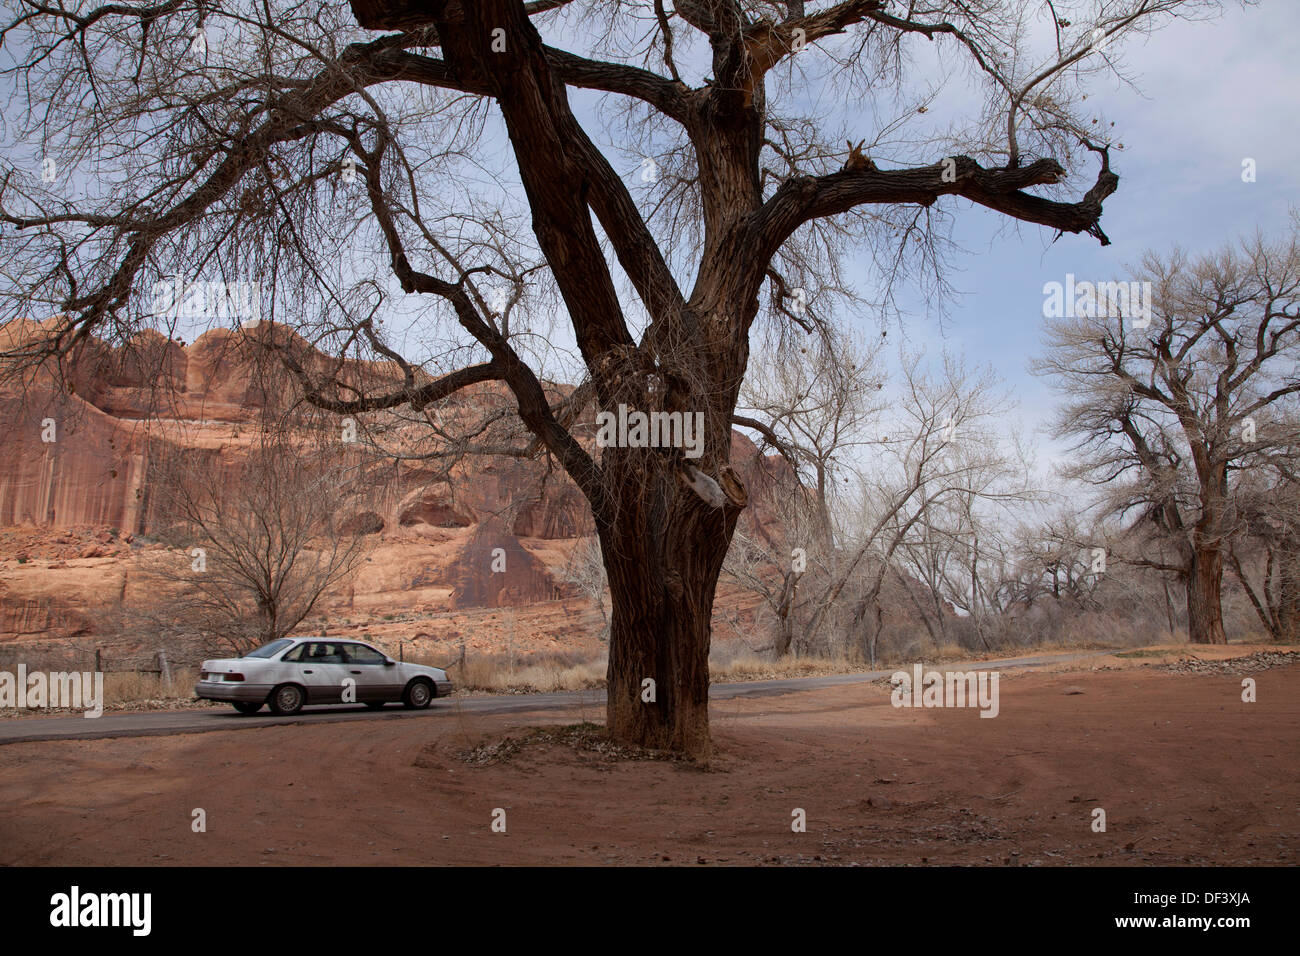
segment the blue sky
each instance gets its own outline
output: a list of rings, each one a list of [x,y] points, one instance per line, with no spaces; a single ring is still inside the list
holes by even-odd
[[[1104,248],[1090,236],[1054,236],[1054,230],[1018,223],[959,198],[941,201],[953,220],[952,239],[959,248],[945,277],[957,294],[940,313],[930,307],[915,286],[896,289],[905,315],[888,323],[891,347],[881,357],[894,366],[899,345],[936,359],[945,351],[964,357],[968,366],[991,366],[1018,404],[1007,423],[1038,449],[1038,464],[1045,477],[1068,443],[1052,439],[1044,429],[1058,400],[1045,381],[1028,373],[1029,360],[1039,353],[1043,322],[1043,285],[1073,273],[1079,280],[1119,280],[1148,248],[1168,252],[1176,243],[1196,254],[1260,230],[1277,237],[1288,225],[1289,210],[1300,205],[1300,128],[1297,123],[1295,68],[1300,59],[1300,2],[1289,0],[1248,6],[1226,0],[1220,18],[1166,21],[1147,36],[1128,38],[1111,50],[1125,78],[1101,73],[1089,80],[1087,102],[1123,149],[1111,149],[1111,167],[1122,178],[1118,192],[1107,200],[1102,225],[1112,244]],[[795,90],[794,111],[817,119],[820,132],[833,143],[835,128],[869,141],[891,117],[908,114],[924,94],[933,93],[924,119],[914,116],[896,140],[872,152],[883,168],[929,164],[944,153],[914,140],[965,124],[981,110],[983,94],[955,66],[966,59],[952,56],[955,42],[905,38],[905,82],[900,90],[884,87],[857,96],[832,93],[814,78],[828,53],[849,43],[849,37],[821,41],[807,60],[808,82]],[[601,131],[599,98],[576,90],[571,93],[577,113],[616,165],[636,181],[638,158]],[[677,55],[684,79],[696,84],[709,70],[706,50],[690,36]],[[869,297],[878,273],[866,253],[853,255],[848,273]],[[1098,166],[1089,156],[1068,182],[1068,198],[1077,198],[1093,184]],[[879,312],[838,316],[870,340],[879,336]],[[1047,57],[1050,33],[1046,20],[1030,20],[1030,48]],[[1242,182],[1242,161],[1255,159],[1256,182]],[[560,35],[553,42],[572,47],[573,37]]]
[[[1174,22],[1126,51],[1125,59],[1137,91],[1110,78],[1096,83],[1090,96],[1112,121],[1125,150],[1112,152],[1112,167],[1121,177],[1119,191],[1106,202],[1102,225],[1112,244],[1104,248],[1092,237],[1066,235],[1052,243],[1052,231],[1029,225],[1006,230],[1004,218],[959,200],[953,237],[966,251],[955,259],[950,281],[962,295],[941,319],[917,310],[900,329],[912,345],[964,354],[971,363],[991,365],[1015,392],[1023,425],[1032,430],[1049,418],[1056,399],[1045,382],[1027,373],[1027,361],[1038,350],[1042,326],[1043,284],[1073,272],[1079,279],[1116,278],[1148,248],[1167,250],[1177,244],[1193,252],[1207,251],[1259,228],[1276,237],[1287,227],[1290,208],[1300,206],[1300,128],[1295,65],[1300,61],[1300,3],[1286,2],[1243,8],[1230,4],[1221,19],[1205,22]],[[1038,436],[1044,465],[1060,451],[1060,444]],[[1256,159],[1257,181],[1242,182],[1242,159]],[[1077,176],[1079,193],[1089,186],[1096,166]]]

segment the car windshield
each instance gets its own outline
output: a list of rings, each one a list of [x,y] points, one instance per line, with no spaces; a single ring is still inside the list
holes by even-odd
[[[289,639],[278,639],[262,646],[248,653],[244,656],[251,658],[269,658],[291,645],[293,641]]]

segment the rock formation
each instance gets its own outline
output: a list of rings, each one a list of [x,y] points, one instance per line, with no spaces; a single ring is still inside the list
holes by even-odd
[[[239,333],[218,329],[187,345],[152,332],[143,334],[126,350],[90,343],[65,381],[42,370],[21,389],[9,386],[0,399],[0,642],[93,634],[102,611],[131,593],[131,554],[149,546],[159,527],[156,461],[178,450],[211,457],[215,468],[236,464],[261,416],[285,393],[285,384]],[[577,542],[594,531],[589,509],[575,486],[557,470],[533,459],[465,458],[445,474],[415,463],[393,464],[364,505],[345,504],[347,526],[376,536],[375,550],[349,587],[329,596],[321,610],[336,618],[380,620],[398,610],[434,614],[478,608],[529,608],[575,596],[557,574]],[[732,463],[751,494],[743,519],[750,533],[770,537],[780,533],[771,495],[792,476],[783,460],[762,457],[747,437],[733,432]],[[0,345],[42,332],[40,323],[13,323],[0,329]],[[356,375],[386,375],[383,369],[358,365]],[[303,345],[303,362],[320,361]]]

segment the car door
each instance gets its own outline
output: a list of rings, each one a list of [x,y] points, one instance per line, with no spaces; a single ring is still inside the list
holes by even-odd
[[[297,679],[306,690],[307,704],[338,703],[342,698],[345,679],[351,677],[340,642],[330,641],[305,641],[287,655],[283,660],[294,665]]]
[[[399,699],[401,690],[396,668],[386,665],[387,657],[383,653],[367,645],[356,643],[346,643],[343,648],[348,658],[348,675],[356,681],[357,700],[361,702],[372,701],[393,701]]]

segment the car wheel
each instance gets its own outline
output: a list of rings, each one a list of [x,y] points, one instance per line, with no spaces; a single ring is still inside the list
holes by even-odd
[[[411,682],[406,688],[403,695],[403,704],[410,709],[422,709],[428,707],[434,696],[433,686],[428,680],[418,679]]]
[[[367,701],[365,703],[366,707],[376,710],[383,708],[386,702],[384,701]]]
[[[251,715],[256,713],[263,707],[263,702],[233,702],[234,708],[240,713],[246,715]]]
[[[296,714],[300,711],[305,700],[303,689],[294,684],[285,684],[276,688],[272,693],[270,699],[270,707],[274,714],[283,716]]]

